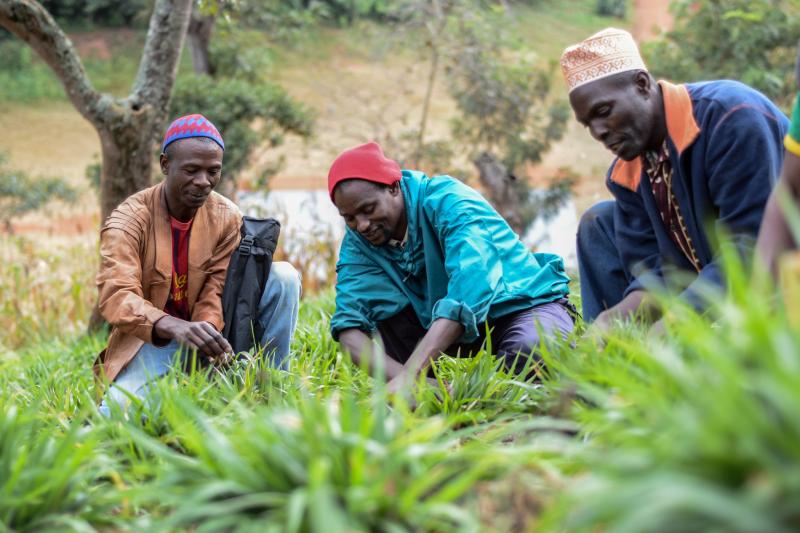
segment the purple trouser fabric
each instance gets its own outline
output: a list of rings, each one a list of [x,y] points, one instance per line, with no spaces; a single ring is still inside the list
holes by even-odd
[[[560,300],[509,314],[489,322],[492,352],[503,359],[505,367],[518,373],[524,368],[527,358],[533,355],[540,342],[540,330],[545,335],[556,335],[567,336],[574,328],[574,310],[566,300]],[[398,314],[378,324],[378,329],[387,354],[402,364],[406,362],[416,346],[427,331],[421,324],[410,305]],[[478,352],[484,345],[486,328],[479,328],[481,334],[477,340],[468,344],[454,344],[445,351],[447,355],[458,357],[466,357]]]

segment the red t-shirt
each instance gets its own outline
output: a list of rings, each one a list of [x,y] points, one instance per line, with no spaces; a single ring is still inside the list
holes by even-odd
[[[170,292],[164,311],[170,315],[188,321],[190,317],[187,298],[188,256],[189,238],[192,224],[192,220],[183,223],[171,217],[171,221],[173,266],[172,271],[172,280]]]

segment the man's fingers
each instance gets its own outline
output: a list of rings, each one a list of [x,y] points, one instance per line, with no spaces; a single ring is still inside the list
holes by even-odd
[[[228,341],[224,337],[220,335],[221,340],[225,350],[225,353],[232,355],[234,354],[234,351],[232,347]]]
[[[201,327],[206,335],[207,334],[209,339],[208,344],[209,348],[213,351],[215,356],[231,353],[232,349],[226,339],[210,324],[206,322],[202,322]]]
[[[193,344],[192,348],[196,348],[199,352],[208,357],[212,357],[218,354],[211,350],[209,343],[210,337],[205,332],[194,330],[187,335],[188,340]]]

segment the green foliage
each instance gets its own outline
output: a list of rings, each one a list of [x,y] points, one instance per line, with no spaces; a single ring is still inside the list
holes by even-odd
[[[521,170],[522,165],[529,162],[537,163],[553,142],[562,137],[569,114],[564,102],[549,104],[553,72],[538,69],[531,63],[523,60],[513,63],[498,61],[496,51],[475,46],[466,48],[460,59],[451,90],[461,114],[452,124],[456,137],[477,149],[499,154],[504,165],[512,172]]]
[[[129,26],[136,22],[144,20],[146,12],[150,9],[152,3],[147,0],[39,0],[43,7],[49,11],[59,22],[71,26],[91,24],[102,26]]]
[[[780,0],[677,0],[673,4],[676,21],[676,27],[666,35],[665,39],[644,48],[649,67],[657,75],[681,81],[691,81],[724,78],[739,80],[758,89],[787,107],[791,96],[795,93],[792,72],[800,26],[800,8],[795,1]]]
[[[373,379],[343,356],[327,332],[334,301],[331,291],[303,302],[289,370],[270,369],[260,359],[239,361],[227,368],[170,374],[159,380],[147,402],[105,420],[96,413],[92,396],[91,363],[104,342],[104,337],[71,337],[58,342],[30,338],[17,355],[0,354],[0,520],[9,529],[204,531],[609,531],[794,531],[800,517],[800,421],[796,415],[800,400],[800,331],[770,297],[775,289],[759,275],[751,280],[732,256],[725,259],[730,287],[727,296],[714,294],[711,313],[702,316],[677,301],[665,299],[667,334],[652,338],[636,325],[620,324],[603,347],[588,337],[543,346],[544,369],[535,369],[536,380],[507,375],[488,350],[471,359],[440,358],[435,368],[440,383],[410,394],[414,409],[401,398],[387,398],[383,382]],[[56,274],[49,280],[53,288],[62,282]],[[59,314],[42,307],[40,315]]]
[[[604,348],[582,343],[576,351],[545,356],[553,376],[546,383],[547,387],[574,390],[580,399],[575,414],[591,444],[578,458],[587,475],[576,481],[553,512],[554,521],[569,531],[766,531],[795,531],[800,515],[800,472],[796,465],[800,464],[800,422],[795,414],[800,403],[800,366],[795,356],[800,348],[800,331],[788,322],[786,314],[770,299],[755,296],[774,293],[775,287],[759,278],[751,282],[732,252],[725,260],[731,289],[726,296],[709,293],[715,303],[709,316],[702,316],[675,299],[665,299],[667,333],[661,338],[648,338],[634,328],[620,328]]]
[[[626,14],[628,0],[597,0],[596,9],[597,14],[604,16],[611,16],[619,18],[625,18]]]
[[[12,219],[22,215],[36,210],[55,200],[74,202],[78,193],[61,178],[39,178],[33,179],[21,171],[16,171],[5,168],[6,159],[4,155],[0,152],[0,220],[9,228]]]
[[[309,4],[316,7],[324,20],[332,21],[340,25],[348,25],[360,18],[377,20],[379,21],[386,20],[392,12],[392,2],[389,0],[312,0]]]
[[[312,133],[312,121],[310,113],[305,107],[295,101],[280,87],[266,83],[253,83],[238,79],[223,79],[217,80],[206,77],[187,76],[178,79],[174,89],[169,114],[174,117],[190,113],[201,113],[214,123],[222,134],[226,145],[224,161],[224,174],[232,178],[245,167],[252,152],[266,140],[270,148],[282,144],[285,134],[295,134],[306,138]],[[257,182],[262,183],[276,168],[261,169],[262,176]]]
[[[252,27],[264,25],[276,31],[285,31],[287,27],[300,28],[320,23],[348,26],[360,19],[366,19],[385,22],[394,19],[398,3],[387,0],[260,0],[242,0],[237,7],[246,22]]]
[[[512,197],[520,198],[519,206],[500,204],[500,199],[510,195],[506,191],[489,191],[496,207],[520,233],[540,215],[539,209],[547,205],[558,206],[570,196],[569,182],[556,180],[546,196],[546,204],[533,195],[527,180],[526,165],[538,163],[552,144],[563,136],[569,116],[569,108],[563,101],[555,100],[552,91],[555,70],[553,64],[548,68],[539,67],[529,51],[497,30],[509,16],[506,12],[478,9],[467,0],[450,15],[456,21],[447,21],[442,27],[453,26],[454,36],[449,55],[449,89],[461,114],[452,122],[452,130],[457,140],[471,148],[473,162],[479,152],[499,159],[511,175],[522,176],[510,184]],[[493,183],[497,180],[483,180]]]
[[[211,41],[209,54],[215,78],[219,79],[230,78],[237,78],[246,80],[252,83],[262,80],[272,65],[269,45],[264,38],[263,34],[257,31],[242,29],[240,24],[221,21],[217,25],[214,36]]]
[[[0,40],[0,97],[4,101],[18,101],[29,102],[47,99],[60,99],[65,98],[63,87],[49,68],[40,60],[29,46],[13,38],[8,40]]]
[[[46,65],[30,47],[16,38],[0,41],[0,100],[7,102],[37,103],[46,100],[67,100],[63,86],[51,69]],[[142,37],[138,33],[135,38],[111,47],[112,57],[106,60],[93,57],[83,58],[87,73],[98,90],[118,95],[125,94],[134,78],[138,64],[138,54],[142,44]]]
[[[101,480],[103,458],[97,458],[97,433],[83,426],[78,420],[62,429],[38,418],[34,409],[20,410],[16,405],[0,405],[0,525],[13,531],[92,531],[89,521],[96,524],[104,522],[103,514],[109,510],[104,492],[109,493],[110,489]]]

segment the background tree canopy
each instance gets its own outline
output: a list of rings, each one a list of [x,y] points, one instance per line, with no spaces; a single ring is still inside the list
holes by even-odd
[[[760,90],[783,106],[788,112],[789,100],[794,94],[793,66],[797,43],[800,36],[800,4],[795,0],[676,0],[672,2],[676,23],[675,28],[661,41],[643,46],[649,68],[657,75],[683,82],[725,78],[739,80]]]
[[[224,177],[229,183],[222,187],[223,192],[232,193],[235,189],[235,176],[246,166],[249,157],[255,148],[266,140],[271,148],[280,145],[288,132],[307,137],[312,132],[312,120],[309,111],[303,106],[291,99],[283,89],[275,85],[266,83],[254,83],[239,79],[215,79],[205,76],[186,76],[179,79],[174,89],[169,115],[177,117],[199,110],[223,132],[226,145],[224,160]],[[255,186],[264,186],[267,178],[277,170],[272,165],[268,168],[258,169],[259,176],[256,180]]]

